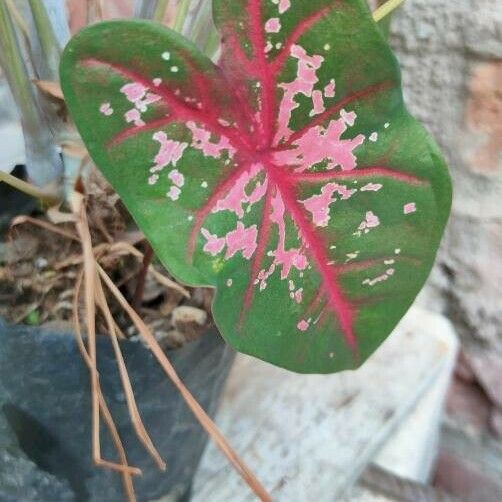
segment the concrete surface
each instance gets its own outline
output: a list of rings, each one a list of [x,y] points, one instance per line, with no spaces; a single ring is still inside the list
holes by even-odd
[[[417,403],[432,402],[425,420],[412,420],[416,431],[422,428],[433,433],[403,433],[407,439],[402,449],[393,449],[384,456],[386,467],[397,470],[406,463],[411,452],[413,458],[407,472],[424,470],[423,466],[414,467],[418,457],[429,467],[431,450],[435,450],[441,405],[444,397],[445,378],[451,371],[457,348],[457,341],[450,324],[442,317],[414,307],[384,345],[360,370],[325,376],[297,375],[245,356],[239,356],[231,372],[216,421],[231,443],[247,462],[275,500],[291,502],[309,500],[320,502],[338,500],[354,483],[364,469],[410,415],[416,413]],[[194,483],[193,502],[246,501],[255,499],[213,445],[208,445]],[[426,394],[437,384],[442,390],[432,398]],[[430,423],[429,416],[434,416],[434,427]]]

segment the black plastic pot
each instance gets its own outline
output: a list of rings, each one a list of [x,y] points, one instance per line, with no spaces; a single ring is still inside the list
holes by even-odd
[[[4,234],[8,229],[11,221],[15,216],[23,214],[28,214],[34,210],[38,205],[37,201],[31,197],[13,188],[5,183],[0,183],[0,236]],[[25,167],[21,165],[17,165],[11,174],[25,181]]]
[[[71,333],[48,332],[35,328],[9,326],[0,322],[0,501],[80,501],[112,502],[125,500],[120,474],[94,467],[91,460],[90,401],[89,377]],[[112,348],[107,337],[98,337],[99,368],[101,384],[127,451],[129,463],[143,469],[143,476],[134,479],[138,501],[154,501],[169,494],[169,500],[187,500],[193,476],[207,441],[207,436],[186,406],[180,395],[142,344],[137,342],[122,342],[122,348],[142,417],[146,427],[168,466],[167,472],[160,472],[138,441],[132,429]],[[183,348],[168,354],[182,379],[208,413],[213,415],[234,355],[214,329]],[[117,456],[106,429],[102,427],[102,450],[104,459],[117,460]]]

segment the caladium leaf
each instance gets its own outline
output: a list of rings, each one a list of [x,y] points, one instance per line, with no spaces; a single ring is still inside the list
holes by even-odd
[[[450,209],[451,195],[450,179],[438,149],[423,128],[408,114],[403,103],[398,65],[363,0],[213,0],[214,18],[223,40],[221,62],[217,67],[182,36],[159,25],[135,21],[104,22],[80,32],[65,49],[61,70],[62,83],[68,106],[93,159],[115,188],[173,276],[188,284],[216,287],[213,315],[224,338],[239,350],[296,372],[326,373],[357,367],[382,343],[411,304],[429,274]]]

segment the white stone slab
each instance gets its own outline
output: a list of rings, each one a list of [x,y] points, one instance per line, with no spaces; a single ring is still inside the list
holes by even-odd
[[[431,314],[420,318],[424,332],[433,332],[440,333],[448,348],[442,368],[435,382],[415,405],[411,413],[392,435],[385,444],[374,461],[381,468],[397,476],[420,483],[428,483],[437,456],[442,415],[445,401],[456,359],[459,345],[453,326],[447,319],[440,315]]]
[[[434,322],[436,315],[414,307],[378,352],[358,371],[326,376],[307,376],[294,374],[246,356],[238,356],[229,379],[216,420],[218,425],[272,495],[274,501],[301,501],[332,502],[353,484],[364,468],[435,380],[449,360],[450,347],[439,323]],[[205,453],[195,480],[192,500],[196,502],[247,501],[256,500],[221,454],[210,444]]]

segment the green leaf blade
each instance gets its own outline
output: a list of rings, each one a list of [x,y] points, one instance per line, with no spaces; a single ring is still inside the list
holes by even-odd
[[[182,282],[216,287],[213,315],[224,337],[237,349],[283,367],[303,373],[327,373],[357,367],[380,345],[409,307],[430,272],[450,208],[451,188],[448,173],[434,143],[403,106],[398,65],[363,1],[304,1],[214,0],[214,19],[223,36],[222,59],[218,68],[179,35],[152,24],[133,22],[107,23],[84,30],[65,51],[62,69],[63,89],[89,151],[122,198],[168,268]],[[123,122],[132,104],[140,116],[133,128]]]

